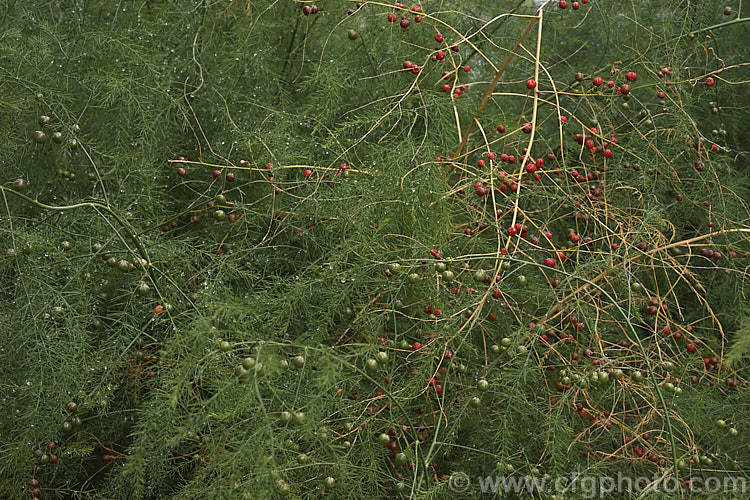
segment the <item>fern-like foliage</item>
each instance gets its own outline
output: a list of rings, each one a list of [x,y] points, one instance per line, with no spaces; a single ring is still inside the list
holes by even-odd
[[[465,496],[481,496],[477,477],[642,476],[718,476],[746,479],[750,464],[746,389],[750,332],[746,309],[750,223],[746,121],[750,100],[746,74],[747,12],[696,1],[431,1],[412,3],[268,0],[92,2],[5,2],[0,11],[0,497],[107,499],[220,498],[446,498],[458,495],[451,474],[466,474],[471,482]],[[581,499],[585,490],[543,493]],[[650,498],[619,490],[611,498]]]

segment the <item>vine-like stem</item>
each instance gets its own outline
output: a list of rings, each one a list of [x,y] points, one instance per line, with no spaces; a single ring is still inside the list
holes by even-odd
[[[503,64],[496,73],[477,111],[465,131],[461,141],[454,154],[453,159],[457,158],[467,142],[469,135],[473,129],[474,123],[476,121],[491,97],[494,90],[508,65],[515,55],[518,49],[539,17],[533,16],[529,22],[525,30],[507,57]]]
[[[140,241],[132,227],[123,217],[107,205],[95,202],[82,202],[69,205],[55,206],[46,204],[41,202],[15,190],[9,189],[5,186],[0,186],[0,189],[4,192],[9,192],[15,195],[31,204],[44,209],[58,211],[65,211],[74,210],[80,208],[89,208],[106,212],[113,217],[133,240],[140,254],[147,262],[145,269],[151,280],[155,285],[155,281],[151,271],[151,262],[146,249],[142,242]]]
[[[694,34],[696,34],[704,32],[722,28],[732,25],[750,21],[750,17],[746,17],[742,18],[738,18],[733,20],[703,28],[692,32]]]

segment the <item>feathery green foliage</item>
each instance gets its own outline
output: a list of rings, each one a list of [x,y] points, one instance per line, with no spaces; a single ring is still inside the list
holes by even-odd
[[[427,1],[408,5],[337,0],[194,2],[149,0],[138,2],[8,2],[0,8],[0,306],[0,496],[14,498],[39,490],[39,498],[349,498],[482,496],[477,477],[653,476],[749,478],[747,371],[750,334],[746,312],[749,240],[747,13],[693,0],[544,2]],[[585,498],[582,491],[548,491],[533,498]],[[470,491],[457,493],[453,473],[469,475]],[[620,492],[601,498],[649,498],[652,493]]]

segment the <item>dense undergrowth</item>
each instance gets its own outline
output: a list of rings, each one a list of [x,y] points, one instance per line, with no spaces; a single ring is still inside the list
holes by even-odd
[[[416,4],[322,0],[316,5],[288,0],[201,2],[148,0],[135,2],[9,2],[0,7],[0,248],[0,494],[5,498],[393,498],[469,498],[487,495],[478,477],[677,477],[673,491],[596,491],[600,498],[745,498],[740,491],[691,492],[697,477],[750,481],[748,370],[750,357],[748,161],[748,26],[742,6],[692,0],[543,2],[428,1]],[[499,497],[591,498],[584,486]]]

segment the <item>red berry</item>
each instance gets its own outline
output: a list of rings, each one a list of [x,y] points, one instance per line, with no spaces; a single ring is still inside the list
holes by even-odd
[[[535,88],[536,88],[537,84],[535,80],[533,79],[529,79],[526,83],[527,88],[531,90]]]
[[[416,341],[412,344],[412,350],[416,351],[420,349],[421,349],[422,346],[420,342]]]
[[[443,42],[444,38],[442,34],[440,33],[436,33],[434,37],[435,41],[439,43]]]
[[[553,258],[549,257],[544,260],[544,264],[548,267],[550,267],[550,268],[555,266],[555,262]]]
[[[575,1],[572,4],[573,11],[574,10],[578,10],[580,6],[579,2]]]
[[[558,4],[559,8],[562,9],[566,9],[568,6],[568,2],[564,0],[560,0]]]
[[[630,88],[628,84],[623,84],[620,88],[619,86],[620,93],[624,95],[628,94],[630,92]]]
[[[235,180],[235,174],[231,172],[226,174],[226,180],[229,182],[234,182]]]
[[[709,86],[713,86],[715,82],[714,78],[710,77],[709,76],[706,80],[706,84]]]
[[[305,169],[303,173],[304,177],[306,178],[310,178],[312,174],[312,171],[309,169]]]
[[[302,7],[302,11],[305,16],[309,16],[311,14],[311,10],[310,6],[306,5]]]
[[[410,26],[410,21],[405,17],[401,19],[400,23],[400,27],[404,30],[408,30]]]
[[[497,126],[497,131],[500,133],[504,133],[506,129],[504,125],[503,126],[502,124]]]
[[[470,67],[469,65],[465,65],[464,68],[463,68],[465,72],[469,72],[471,68]]]
[[[593,85],[599,87],[597,86],[601,86],[603,83],[603,79],[600,77],[594,77],[592,81]]]
[[[217,170],[214,170],[212,174],[214,180],[219,180],[221,177],[221,171]]]
[[[177,170],[177,175],[181,177],[185,177],[186,175],[186,171],[183,167],[179,167]]]
[[[603,152],[604,157],[607,158],[611,158],[613,154],[613,152],[609,149],[605,149]]]

